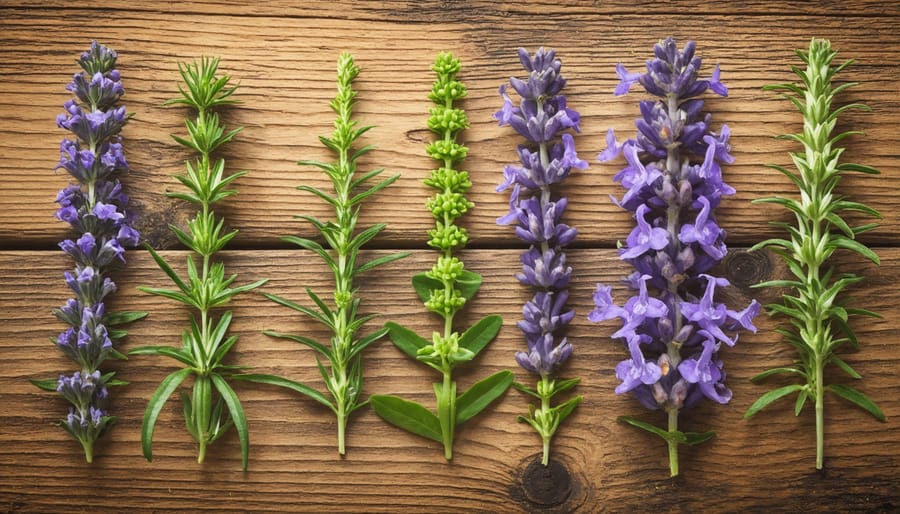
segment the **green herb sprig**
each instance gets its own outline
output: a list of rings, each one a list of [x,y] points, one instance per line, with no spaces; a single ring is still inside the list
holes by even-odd
[[[429,231],[429,245],[442,253],[430,271],[414,275],[412,284],[427,309],[443,318],[443,333],[434,332],[430,343],[413,331],[394,322],[388,322],[385,326],[392,341],[402,352],[442,373],[443,381],[433,385],[436,398],[437,414],[418,403],[387,395],[373,395],[370,399],[373,409],[388,422],[413,433],[443,443],[446,459],[451,460],[455,428],[476,415],[501,396],[512,384],[513,374],[507,370],[498,372],[474,384],[467,392],[457,395],[457,385],[452,376],[452,370],[458,365],[472,360],[496,337],[502,325],[502,318],[497,315],[489,315],[461,334],[453,329],[453,318],[476,293],[482,282],[481,275],[465,269],[463,262],[453,255],[454,249],[461,249],[469,240],[465,229],[453,223],[475,205],[464,197],[472,185],[467,172],[454,169],[467,154],[467,148],[456,141],[458,134],[470,126],[464,111],[454,107],[454,102],[465,97],[467,93],[465,86],[455,79],[461,64],[451,53],[439,53],[432,68],[438,76],[428,97],[437,105],[431,109],[427,125],[439,137],[427,145],[426,152],[441,164],[424,183],[438,191],[426,204],[435,220],[435,227]]]
[[[407,256],[409,253],[396,253],[379,257],[364,263],[358,263],[359,250],[387,226],[382,223],[357,231],[360,210],[364,200],[396,181],[400,175],[394,175],[358,192],[365,182],[380,175],[384,170],[377,169],[356,177],[358,159],[373,150],[374,146],[366,146],[353,150],[354,143],[372,126],[358,127],[352,117],[356,94],[351,84],[360,71],[349,53],[342,53],[338,59],[337,74],[337,94],[330,106],[337,116],[332,137],[319,136],[322,144],[337,155],[336,163],[327,163],[311,160],[299,161],[300,165],[316,167],[326,174],[333,184],[334,195],[307,185],[298,186],[299,190],[315,194],[335,209],[335,221],[323,221],[308,215],[296,216],[311,223],[320,233],[329,248],[313,240],[287,235],[283,240],[312,251],[323,259],[334,274],[333,306],[307,287],[306,292],[318,309],[306,307],[276,295],[264,293],[270,300],[304,314],[324,325],[333,332],[329,346],[305,336],[266,331],[266,335],[298,342],[315,350],[317,365],[331,399],[321,392],[302,383],[276,377],[250,376],[244,379],[286,387],[305,395],[328,407],[336,415],[338,426],[338,452],[345,455],[345,434],[349,416],[368,402],[360,402],[363,380],[362,351],[387,333],[384,328],[363,337],[356,333],[375,315],[359,316],[361,299],[357,296],[356,278],[364,272]],[[328,369],[322,363],[322,357],[328,362]]]
[[[780,137],[801,143],[804,151],[789,153],[798,172],[779,166],[770,166],[788,177],[800,190],[800,200],[779,197],[763,198],[755,202],[781,205],[795,214],[796,224],[776,223],[790,234],[790,239],[769,239],[754,246],[753,250],[767,248],[783,258],[795,278],[765,282],[756,287],[788,287],[795,294],[783,294],[783,302],[767,305],[768,313],[785,315],[791,320],[791,328],[776,330],[798,352],[798,360],[791,366],[773,368],[754,377],[754,381],[781,374],[800,377],[803,383],[784,386],[764,394],[748,410],[744,416],[749,418],[773,402],[790,394],[798,393],[793,412],[798,416],[809,398],[815,402],[816,422],[816,469],[823,468],[824,426],[824,394],[828,391],[860,407],[882,422],[885,418],[879,407],[862,392],[841,384],[825,385],[825,368],[831,363],[856,380],[861,376],[834,352],[847,343],[858,349],[859,343],[848,322],[851,316],[881,316],[868,310],[848,307],[849,299],[841,295],[846,287],[862,281],[863,277],[848,273],[840,273],[828,262],[835,250],[844,249],[855,252],[878,265],[880,259],[856,237],[875,228],[876,223],[852,227],[840,216],[845,212],[858,212],[879,218],[881,214],[864,204],[850,200],[834,191],[842,176],[850,171],[877,175],[879,170],[863,165],[838,162],[844,151],[837,142],[860,132],[848,131],[831,137],[840,114],[851,109],[870,110],[866,105],[856,103],[833,108],[832,103],[836,94],[856,84],[848,83],[835,87],[831,84],[834,76],[854,62],[849,60],[839,65],[831,64],[837,53],[828,40],[812,39],[808,53],[798,49],[797,54],[807,66],[805,70],[792,66],[802,82],[767,86],[768,90],[782,91],[804,117],[803,132]]]
[[[196,205],[200,209],[195,217],[187,222],[187,230],[170,225],[178,240],[199,257],[200,265],[192,254],[187,257],[187,277],[179,276],[167,261],[150,246],[145,246],[157,264],[178,289],[139,287],[141,291],[175,300],[198,310],[199,318],[191,316],[190,329],[182,332],[182,347],[149,346],[131,350],[131,355],[157,355],[173,358],[185,367],[166,377],[151,397],[142,422],[142,445],[144,457],[152,461],[151,447],[154,428],[161,410],[169,398],[190,375],[194,377],[191,394],[181,393],[187,430],[199,445],[198,462],[203,462],[209,445],[222,436],[233,423],[237,430],[241,446],[243,470],[247,468],[249,445],[248,425],[240,400],[228,382],[244,367],[222,364],[239,336],[227,334],[233,315],[229,310],[216,317],[214,310],[226,304],[236,295],[262,286],[266,280],[232,288],[236,275],[226,276],[224,263],[213,261],[214,255],[236,236],[238,230],[226,231],[224,218],[217,218],[211,205],[238,193],[228,187],[247,171],[239,171],[226,176],[224,158],[212,158],[213,153],[240,132],[242,128],[227,131],[214,108],[237,103],[230,98],[238,86],[229,86],[229,75],[216,76],[219,60],[215,58],[203,58],[190,64],[179,63],[179,70],[187,88],[179,87],[182,97],[165,103],[185,105],[197,111],[197,118],[185,120],[188,137],[172,136],[175,141],[199,154],[195,160],[186,162],[186,174],[175,176],[189,191],[166,193],[169,197],[181,199]]]

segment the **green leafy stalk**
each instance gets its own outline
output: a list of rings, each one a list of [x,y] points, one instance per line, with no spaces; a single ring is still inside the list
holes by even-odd
[[[381,174],[384,169],[378,169],[355,178],[358,159],[372,150],[372,145],[353,150],[354,143],[372,126],[358,127],[352,117],[356,94],[351,85],[360,71],[350,54],[342,53],[338,59],[337,74],[337,94],[330,106],[337,116],[332,136],[318,139],[336,155],[336,162],[300,161],[299,164],[313,166],[325,173],[332,182],[333,194],[302,184],[298,189],[312,193],[334,207],[335,221],[322,221],[311,216],[297,216],[310,222],[321,234],[328,248],[313,240],[288,235],[282,239],[313,252],[323,259],[333,273],[335,285],[332,306],[311,290],[306,292],[317,308],[310,308],[272,294],[264,294],[272,301],[307,315],[330,329],[333,334],[329,346],[304,336],[295,336],[268,331],[267,335],[295,341],[310,347],[318,353],[316,357],[330,400],[325,395],[306,385],[283,379],[267,382],[297,391],[329,407],[336,414],[338,427],[338,452],[345,455],[345,433],[349,416],[366,403],[360,401],[363,377],[362,350],[386,334],[384,329],[359,338],[356,334],[372,316],[358,316],[361,299],[356,296],[355,277],[373,268],[405,257],[409,253],[398,253],[380,257],[364,263],[358,263],[359,249],[386,228],[383,223],[357,231],[358,219],[363,201],[398,179],[400,175],[394,175],[359,191],[365,182]],[[322,359],[328,362],[327,368],[321,363]]]
[[[872,223],[853,228],[840,216],[847,211],[855,211],[881,218],[878,212],[860,203],[852,202],[834,191],[841,178],[847,172],[879,173],[874,169],[865,165],[838,163],[844,151],[837,143],[854,132],[846,132],[832,136],[839,115],[849,109],[869,109],[863,104],[850,104],[836,109],[831,105],[836,94],[854,85],[850,82],[833,88],[832,81],[837,73],[853,63],[852,59],[836,66],[831,63],[837,54],[828,40],[812,39],[808,52],[798,50],[797,54],[807,66],[805,70],[793,66],[801,84],[782,84],[767,86],[769,90],[782,91],[804,116],[802,133],[781,136],[802,144],[803,152],[790,152],[796,172],[780,166],[771,166],[787,176],[800,190],[800,200],[778,197],[761,199],[756,202],[782,205],[795,214],[796,226],[785,225],[791,239],[770,239],[757,244],[754,249],[769,248],[784,259],[795,279],[762,283],[759,287],[788,287],[793,294],[784,294],[782,303],[767,305],[768,313],[786,315],[791,321],[791,328],[777,330],[797,351],[798,359],[792,366],[775,368],[753,378],[754,382],[779,373],[800,377],[804,383],[785,386],[764,394],[745,413],[748,418],[775,401],[796,392],[795,415],[799,415],[809,397],[815,402],[816,426],[817,469],[823,468],[824,448],[824,393],[829,391],[859,406],[881,421],[886,419],[877,405],[864,394],[852,388],[837,384],[825,385],[825,367],[832,363],[856,380],[861,376],[834,353],[847,342],[858,349],[858,340],[847,322],[852,315],[878,316],[870,311],[848,307],[849,300],[841,295],[846,287],[864,279],[851,273],[838,273],[828,261],[837,249],[851,250],[879,265],[878,256],[855,237],[875,227]]]
[[[442,374],[442,381],[433,385],[436,400],[437,414],[417,403],[386,395],[374,395],[369,399],[373,409],[388,422],[416,434],[443,443],[446,460],[451,460],[455,428],[479,413],[506,391],[512,383],[513,375],[508,371],[501,371],[476,383],[467,391],[458,395],[457,385],[452,376],[452,370],[459,364],[470,361],[494,339],[502,326],[502,319],[495,315],[488,316],[460,335],[453,327],[454,317],[476,293],[481,283],[481,276],[465,269],[463,262],[453,255],[454,250],[464,247],[469,238],[465,229],[453,223],[475,205],[464,197],[472,185],[467,172],[454,169],[467,154],[467,148],[457,141],[457,135],[469,126],[464,110],[454,107],[454,102],[465,97],[467,93],[465,86],[455,79],[461,63],[451,53],[439,53],[432,68],[438,74],[429,97],[436,105],[430,111],[428,127],[439,137],[427,145],[426,152],[441,164],[424,183],[438,192],[426,202],[435,220],[435,227],[429,231],[428,245],[440,251],[441,255],[430,271],[412,277],[413,286],[428,310],[443,317],[442,332],[434,331],[430,343],[407,328],[390,321],[384,326],[393,343],[407,355],[426,364]]]
[[[213,108],[236,102],[230,98],[237,86],[229,86],[229,75],[217,76],[218,58],[203,58],[198,62],[178,65],[186,88],[179,87],[182,97],[165,103],[185,105],[197,111],[196,119],[186,119],[187,138],[172,135],[175,141],[199,154],[193,162],[186,162],[186,174],[174,176],[189,191],[168,193],[172,197],[194,203],[199,209],[195,217],[187,222],[187,230],[171,225],[171,229],[182,244],[195,253],[186,260],[186,277],[179,275],[166,260],[151,247],[147,249],[161,270],[172,280],[177,289],[139,287],[141,291],[175,300],[196,309],[199,317],[191,316],[189,330],[182,331],[182,347],[148,346],[132,350],[131,355],[159,355],[174,359],[185,367],[164,379],[149,401],[142,423],[142,445],[144,456],[152,461],[152,436],[157,419],[165,403],[189,376],[194,376],[191,394],[181,393],[187,430],[199,445],[198,462],[204,461],[208,445],[223,435],[232,424],[236,427],[241,445],[243,470],[247,468],[249,447],[247,423],[240,401],[227,381],[241,376],[234,373],[241,367],[223,364],[224,359],[239,337],[227,335],[233,314],[228,310],[217,317],[213,310],[227,303],[236,295],[262,286],[266,280],[232,288],[236,275],[226,276],[224,263],[214,261],[212,257],[237,235],[237,230],[226,232],[224,218],[216,217],[212,204],[238,193],[229,187],[233,181],[247,173],[243,171],[225,175],[225,160],[213,157],[214,152],[240,132],[241,127],[227,132]]]
[[[549,466],[550,448],[552,439],[560,425],[575,409],[583,401],[583,396],[575,396],[552,407],[552,399],[557,395],[568,391],[576,387],[580,382],[580,378],[576,378],[558,381],[546,374],[541,374],[535,390],[517,382],[512,384],[514,388],[540,400],[540,406],[529,405],[529,416],[518,416],[517,420],[521,423],[527,423],[533,427],[541,437],[543,446],[542,457],[542,465]]]

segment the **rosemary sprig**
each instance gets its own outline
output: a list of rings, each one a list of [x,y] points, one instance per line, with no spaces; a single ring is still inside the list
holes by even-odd
[[[388,332],[383,328],[365,336],[357,336],[357,332],[375,315],[359,316],[360,299],[357,295],[356,277],[376,267],[406,257],[409,253],[394,253],[360,264],[357,259],[361,247],[378,235],[387,226],[382,223],[357,231],[360,210],[364,200],[398,180],[399,173],[359,191],[365,182],[380,175],[384,170],[378,169],[356,177],[358,159],[375,148],[369,145],[353,150],[355,142],[372,126],[358,127],[352,117],[356,94],[351,85],[359,72],[350,53],[342,53],[338,59],[337,74],[337,94],[330,106],[337,116],[332,137],[320,136],[320,141],[336,155],[336,162],[327,163],[311,160],[299,161],[300,165],[316,167],[327,175],[333,186],[333,194],[305,185],[297,186],[301,190],[316,195],[334,208],[335,221],[323,221],[311,216],[303,215],[297,216],[311,223],[320,233],[328,248],[313,240],[288,235],[281,239],[313,252],[323,259],[334,274],[333,306],[310,289],[305,290],[317,308],[307,307],[273,294],[265,293],[266,298],[310,317],[330,329],[333,335],[328,346],[304,336],[265,331],[266,335],[290,340],[306,345],[317,352],[316,361],[330,398],[317,390],[299,382],[273,377],[246,377],[249,379],[289,388],[314,399],[334,412],[338,425],[338,452],[345,455],[345,434],[349,416],[368,402],[360,402],[363,380],[362,351]],[[321,363],[322,357],[329,363],[327,367]]]
[[[172,358],[185,366],[165,378],[150,399],[142,422],[142,445],[144,457],[152,461],[152,436],[157,419],[166,401],[190,375],[194,377],[191,395],[181,392],[187,430],[199,445],[198,462],[203,462],[209,445],[222,436],[233,423],[237,430],[241,445],[243,470],[247,468],[249,445],[248,425],[240,400],[228,382],[242,367],[222,363],[239,336],[227,334],[233,315],[227,310],[216,319],[214,309],[223,306],[236,295],[262,286],[266,280],[231,288],[237,275],[226,276],[224,263],[214,261],[213,256],[235,237],[238,231],[224,231],[225,219],[216,217],[212,204],[238,193],[227,186],[248,172],[242,171],[225,176],[225,159],[213,159],[213,153],[223,144],[230,141],[242,128],[227,131],[213,108],[236,103],[230,98],[238,86],[229,86],[230,76],[216,77],[219,60],[215,58],[203,58],[198,62],[178,65],[187,89],[179,87],[182,97],[165,103],[185,105],[197,111],[197,118],[185,120],[188,137],[171,136],[176,142],[199,153],[194,162],[186,161],[186,174],[175,176],[189,191],[166,194],[198,205],[199,211],[187,224],[187,230],[170,225],[178,240],[201,259],[199,267],[194,254],[187,257],[187,278],[182,278],[160,254],[147,244],[147,249],[160,268],[176,285],[177,289],[138,287],[144,292],[172,299],[196,309],[200,317],[191,316],[190,329],[182,332],[182,347],[148,346],[130,351],[131,355],[158,355]]]
[[[856,380],[862,377],[834,352],[847,343],[858,349],[858,340],[848,322],[851,316],[881,316],[868,310],[848,307],[849,299],[841,295],[846,287],[862,281],[863,277],[848,273],[839,273],[828,261],[837,249],[854,251],[879,266],[880,262],[876,254],[857,239],[858,235],[876,228],[876,223],[852,227],[840,216],[846,211],[857,212],[880,218],[880,214],[864,204],[850,200],[834,191],[843,175],[849,172],[879,174],[878,170],[864,165],[838,162],[845,149],[836,144],[843,139],[859,132],[847,131],[832,137],[839,115],[850,109],[870,110],[866,105],[854,103],[835,108],[831,105],[835,96],[856,83],[846,83],[834,88],[832,81],[836,74],[852,64],[852,59],[836,66],[831,63],[837,54],[828,40],[812,39],[808,53],[798,49],[797,53],[807,68],[791,67],[802,82],[766,86],[768,90],[781,91],[804,116],[803,132],[780,137],[801,143],[804,151],[789,153],[797,171],[774,165],[770,166],[788,177],[800,190],[800,200],[780,197],[763,198],[755,202],[781,205],[795,214],[796,226],[778,222],[790,234],[790,239],[770,239],[753,246],[754,250],[767,248],[782,257],[795,278],[765,282],[756,287],[785,287],[795,294],[783,294],[783,302],[767,305],[768,313],[790,317],[791,327],[776,330],[797,351],[798,359],[792,366],[773,368],[754,377],[755,382],[780,373],[800,377],[803,383],[787,385],[765,393],[746,412],[745,417],[749,418],[771,403],[790,394],[798,393],[793,412],[798,416],[810,397],[815,403],[816,421],[816,469],[822,469],[824,456],[824,393],[828,391],[860,407],[882,422],[886,419],[879,407],[862,392],[841,384],[825,385],[825,367],[831,363]]]
[[[473,360],[497,335],[502,325],[502,318],[497,315],[487,316],[461,334],[453,329],[454,317],[476,293],[482,281],[481,275],[465,269],[463,262],[453,255],[454,250],[463,248],[469,239],[465,229],[453,223],[475,205],[463,196],[472,186],[467,172],[456,170],[455,166],[467,156],[467,148],[456,141],[460,132],[470,126],[464,111],[454,107],[454,101],[466,97],[466,87],[455,79],[461,64],[451,53],[439,53],[432,68],[438,76],[428,97],[437,105],[431,109],[427,125],[439,138],[427,145],[426,152],[441,164],[424,183],[439,191],[426,203],[435,221],[435,228],[430,230],[428,245],[442,252],[432,270],[412,276],[412,284],[427,309],[443,317],[443,333],[434,332],[431,343],[411,330],[391,321],[385,325],[393,343],[408,356],[424,363],[442,374],[443,380],[433,386],[436,398],[437,415],[418,403],[387,395],[373,395],[369,400],[377,414],[394,425],[427,438],[443,443],[446,459],[451,460],[455,428],[479,413],[502,395],[513,382],[513,374],[507,370],[498,372],[478,382],[465,392],[457,395],[457,385],[451,376],[454,366]]]

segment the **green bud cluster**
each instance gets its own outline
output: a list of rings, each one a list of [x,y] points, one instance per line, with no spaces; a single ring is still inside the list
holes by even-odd
[[[451,168],[440,168],[432,171],[431,176],[423,181],[425,185],[441,190],[447,189],[462,194],[466,193],[472,186],[468,172],[464,171],[458,171]]]
[[[469,361],[473,359],[475,355],[472,351],[464,347],[460,346],[460,339],[458,333],[452,333],[447,337],[443,337],[439,332],[434,332],[432,337],[433,343],[418,349],[416,358],[441,372],[444,368],[451,368],[460,363]]]
[[[426,153],[435,160],[452,163],[466,159],[468,148],[454,141],[437,140],[426,145]]]
[[[449,191],[444,191],[437,194],[426,202],[427,207],[435,218],[440,220],[446,218],[455,219],[461,216],[474,206],[473,202],[467,200],[463,194]]]
[[[434,229],[429,230],[429,238],[428,245],[434,248],[440,249],[445,251],[453,248],[465,246],[469,239],[466,229],[453,225],[446,225],[438,221]]]
[[[469,128],[469,123],[466,114],[462,109],[450,108],[443,106],[435,106],[430,111],[430,116],[427,123],[430,130],[440,133],[449,132],[453,133],[463,129]]]
[[[465,304],[466,300],[462,295],[460,290],[453,288],[447,288],[442,290],[438,289],[432,290],[429,298],[425,303],[425,307],[431,311],[442,315],[446,317],[451,316],[461,308]]]
[[[429,97],[434,103],[439,104],[449,99],[453,101],[461,99],[468,95],[465,85],[455,79],[455,75],[459,72],[461,66],[459,60],[449,53],[440,53],[431,69],[437,74],[437,79],[434,83]]]
[[[429,272],[425,272],[427,277],[444,282],[451,282],[457,280],[462,274],[465,268],[463,262],[456,257],[441,256]]]

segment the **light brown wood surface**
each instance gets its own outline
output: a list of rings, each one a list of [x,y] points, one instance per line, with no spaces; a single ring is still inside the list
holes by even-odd
[[[900,219],[896,200],[900,175],[900,65],[900,8],[896,2],[643,2],[264,2],[84,3],[9,0],[0,7],[0,368],[0,512],[137,511],[573,512],[742,511],[889,511],[900,508],[900,388],[896,362]],[[473,242],[462,255],[468,267],[484,275],[486,283],[460,323],[498,312],[506,322],[498,338],[477,362],[458,374],[462,388],[494,371],[513,368],[519,380],[530,380],[512,358],[524,343],[515,325],[528,292],[514,279],[523,245],[493,220],[506,212],[507,196],[493,191],[521,138],[490,118],[501,103],[496,88],[520,70],[515,48],[555,47],[562,60],[569,104],[584,116],[576,147],[591,167],[572,176],[563,191],[571,197],[565,220],[580,231],[569,261],[576,271],[570,301],[578,314],[568,333],[576,352],[563,374],[582,377],[583,403],[555,438],[553,474],[533,473],[540,440],[528,426],[515,423],[528,401],[515,391],[459,431],[452,464],[445,461],[440,446],[390,426],[366,409],[350,423],[347,457],[336,455],[334,418],[312,401],[272,387],[241,384],[239,390],[251,426],[250,470],[241,473],[239,445],[233,432],[211,446],[206,464],[199,465],[176,400],[167,405],[158,423],[151,464],[140,455],[140,422],[147,399],[174,362],[141,355],[111,366],[131,385],[113,390],[112,409],[120,421],[99,445],[94,465],[86,465],[76,442],[53,424],[65,409],[64,402],[33,387],[27,379],[53,377],[72,364],[47,341],[63,328],[49,313],[68,297],[61,273],[71,264],[54,245],[69,233],[54,217],[54,197],[69,177],[53,172],[63,131],[55,126],[77,58],[94,38],[118,50],[127,109],[136,115],[122,134],[133,173],[124,179],[146,239],[180,264],[184,258],[165,225],[182,223],[192,211],[160,194],[179,188],[174,178],[186,156],[168,136],[183,131],[184,109],[160,105],[177,91],[176,62],[213,54],[241,86],[226,121],[246,128],[226,150],[230,170],[250,169],[221,213],[241,232],[223,256],[241,282],[270,278],[264,290],[305,303],[304,287],[327,292],[330,278],[320,259],[280,242],[282,234],[314,235],[295,214],[329,215],[322,202],[295,189],[298,184],[325,185],[324,177],[296,160],[329,157],[316,138],[331,131],[335,59],[342,49],[352,52],[360,66],[358,120],[377,126],[364,139],[379,147],[361,163],[365,169],[382,166],[403,176],[364,209],[362,223],[387,222],[389,227],[369,252],[409,249],[414,255],[368,275],[361,283],[365,310],[425,333],[436,325],[414,296],[408,277],[428,268],[436,255],[423,244],[432,220],[423,205],[429,191],[420,183],[433,165],[423,151],[433,57],[447,49],[460,56],[470,97],[463,103],[473,127],[465,133],[476,208],[464,220]],[[707,101],[714,125],[729,124],[736,163],[723,172],[738,194],[725,200],[719,214],[733,253],[719,271],[734,282],[731,305],[774,299],[774,292],[747,289],[755,281],[784,275],[783,266],[766,254],[744,255],[742,249],[779,232],[765,222],[790,219],[784,211],[750,205],[756,197],[793,194],[792,184],[764,164],[787,164],[791,144],[771,138],[801,126],[790,104],[760,87],[792,79],[793,52],[814,36],[830,38],[843,57],[857,59],[842,79],[861,82],[838,102],[865,101],[874,112],[846,114],[838,128],[866,132],[847,140],[847,160],[879,167],[881,177],[847,177],[840,190],[884,213],[881,228],[865,236],[883,260],[880,269],[852,255],[839,255],[842,269],[857,271],[868,279],[852,293],[885,319],[856,322],[863,349],[844,356],[865,378],[856,385],[879,403],[888,418],[884,424],[834,397],[827,400],[826,471],[814,472],[814,426],[811,409],[795,419],[789,401],[774,405],[748,422],[741,417],[749,404],[778,381],[762,386],[748,382],[756,372],[791,361],[792,353],[771,330],[784,320],[758,318],[759,333],[746,335],[723,356],[735,398],[727,407],[706,403],[682,416],[685,429],[717,431],[715,441],[682,451],[682,478],[669,480],[663,443],[614,421],[623,414],[662,424],[661,414],[645,412],[631,397],[615,396],[614,366],[626,353],[609,335],[616,327],[586,321],[596,282],[613,283],[627,271],[616,257],[615,241],[626,237],[632,220],[607,199],[622,192],[611,179],[621,165],[597,163],[607,127],[630,137],[640,92],[614,98],[617,61],[636,71],[649,56],[654,42],[668,35],[695,41],[707,67],[719,62],[730,97]],[[234,300],[235,362],[321,386],[309,349],[262,335],[263,329],[322,334],[311,322],[252,293]],[[147,310],[149,318],[133,324],[122,350],[148,344],[177,344],[188,313],[175,304],[136,291],[138,285],[164,286],[165,278],[144,251],[133,250],[120,273],[113,308]],[[365,393],[393,393],[430,404],[432,373],[383,340],[367,352]]]

